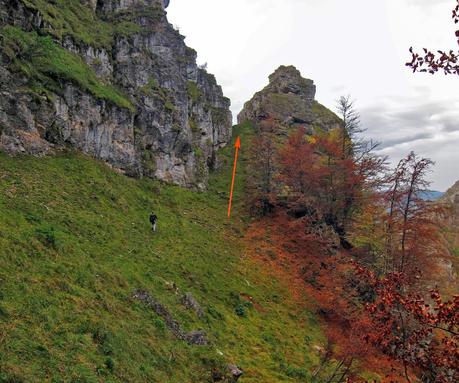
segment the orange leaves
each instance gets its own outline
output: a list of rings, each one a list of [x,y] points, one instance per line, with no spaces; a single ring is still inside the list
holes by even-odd
[[[373,302],[367,305],[367,309],[376,330],[368,340],[379,347],[390,356],[414,367],[422,368],[424,376],[429,376],[428,381],[442,383],[459,381],[459,297],[456,296],[444,303],[439,293],[436,289],[430,293],[435,305],[428,304],[421,296],[404,293],[404,279],[402,274],[390,274],[383,278],[378,278],[372,273],[361,267],[356,267],[356,271],[363,281],[374,289],[375,295]]]

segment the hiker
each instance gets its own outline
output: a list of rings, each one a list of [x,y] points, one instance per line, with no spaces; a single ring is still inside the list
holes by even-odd
[[[150,222],[152,225],[152,231],[155,232],[156,232],[156,229],[158,217],[153,213],[151,213],[149,218]]]

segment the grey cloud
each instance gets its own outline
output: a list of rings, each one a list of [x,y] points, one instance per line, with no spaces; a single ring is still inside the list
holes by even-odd
[[[452,116],[445,116],[440,123],[442,126],[442,130],[446,132],[454,132],[459,131],[459,119],[456,115],[456,117]]]
[[[415,141],[433,138],[433,134],[429,133],[418,133],[420,134],[416,134],[407,136],[403,136],[399,138],[388,139],[384,140],[381,144],[381,149],[383,149],[407,143],[414,143]]]
[[[369,135],[382,142],[382,147],[386,148],[397,145],[411,143],[415,141],[430,139],[438,135],[446,134],[449,132],[459,131],[459,111],[455,112],[453,107],[444,102],[436,102],[420,103],[412,100],[402,103],[403,109],[399,107],[393,107],[382,104],[361,110],[363,124],[368,130]]]

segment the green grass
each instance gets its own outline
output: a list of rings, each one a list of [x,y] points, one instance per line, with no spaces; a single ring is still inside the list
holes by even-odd
[[[312,106],[312,111],[316,119],[322,120],[325,121],[330,124],[341,124],[342,120],[333,112],[318,102],[314,100]]]
[[[81,43],[90,45],[96,48],[104,48],[111,51],[115,35],[127,36],[136,33],[142,32],[142,28],[133,21],[140,16],[159,17],[164,14],[164,10],[157,8],[153,8],[137,9],[112,15],[110,19],[106,21],[99,18],[92,10],[89,5],[85,4],[79,0],[20,0],[24,5],[31,10],[38,11],[45,22],[45,26],[42,32],[47,33],[60,40],[70,36],[77,44]]]
[[[21,72],[29,78],[32,84],[39,84],[42,89],[60,92],[59,80],[73,82],[84,90],[88,91],[97,98],[109,101],[120,107],[134,111],[135,109],[131,101],[112,85],[105,83],[98,79],[94,71],[77,55],[66,50],[54,42],[50,36],[40,36],[35,32],[26,32],[14,26],[7,26],[0,30],[0,36],[1,46],[8,57],[12,60],[13,68]]]
[[[139,89],[141,93],[147,96],[156,98],[162,101],[166,110],[173,114],[176,110],[171,93],[169,89],[161,87],[158,83],[156,79],[150,78],[147,83]]]
[[[202,97],[203,96],[201,91],[198,87],[196,83],[192,81],[188,81],[187,84],[187,93],[190,99],[195,103],[199,101]]]
[[[231,145],[223,153],[223,169],[212,176],[209,192],[198,193],[146,179],[136,180],[118,174],[102,163],[76,153],[64,153],[54,157],[38,158],[23,156],[11,158],[0,153],[0,382],[208,382],[210,369],[228,362],[236,363],[246,371],[240,382],[304,382],[304,376],[319,361],[313,346],[323,341],[319,326],[311,312],[289,303],[287,285],[246,255],[242,237],[246,222],[242,203],[248,150],[246,143],[251,132],[248,126],[236,131],[242,138],[241,160],[236,184],[234,219],[229,222],[225,217],[233,150]],[[166,328],[161,318],[129,297],[138,288],[147,289],[170,310],[186,331],[204,328],[213,344],[207,347],[190,346],[174,338]],[[202,320],[179,304],[181,295],[190,290],[207,313]],[[158,232],[152,235],[147,218],[151,210],[159,216]],[[251,295],[263,308],[262,312],[241,300],[240,293]],[[169,288],[174,282],[180,290],[178,296]]]

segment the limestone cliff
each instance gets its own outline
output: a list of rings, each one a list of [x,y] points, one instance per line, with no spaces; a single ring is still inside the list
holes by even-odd
[[[457,181],[454,185],[447,190],[445,194],[441,197],[440,201],[450,203],[454,205],[459,209],[459,181]]]
[[[454,291],[456,291],[459,286],[459,180],[452,187],[448,189],[444,195],[439,199],[437,203],[443,206],[445,210],[439,219],[443,228],[442,235],[445,240],[446,245],[451,255],[450,259],[444,261],[441,270],[442,274],[446,276],[445,280],[447,281],[448,287]]]
[[[105,161],[129,175],[155,177],[184,186],[205,188],[209,171],[216,163],[216,151],[227,143],[231,135],[230,101],[223,94],[214,77],[196,65],[196,52],[185,45],[184,38],[168,22],[165,10],[169,0],[58,0],[51,2],[43,0],[0,0],[0,149],[12,154],[21,153],[44,155],[66,146],[78,149]]]
[[[315,128],[319,128],[324,130],[328,130],[339,126],[340,120],[335,114],[320,104],[315,99],[316,87],[312,80],[303,78],[298,70],[293,66],[281,66],[274,73],[269,76],[269,84],[262,90],[256,93],[252,99],[245,104],[243,109],[238,116],[238,122],[242,123],[246,121],[258,122],[267,118],[273,118],[285,127],[302,125],[308,127],[311,131]]]

